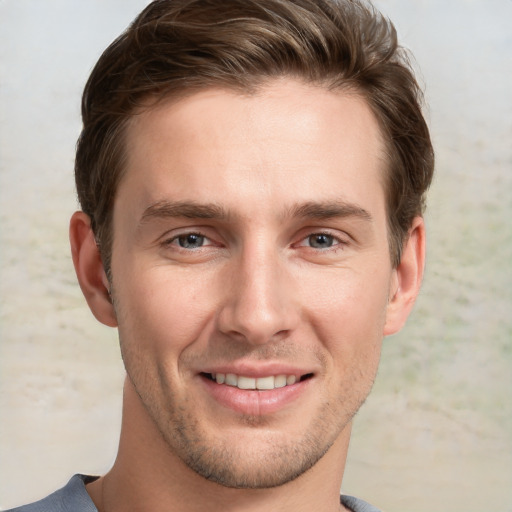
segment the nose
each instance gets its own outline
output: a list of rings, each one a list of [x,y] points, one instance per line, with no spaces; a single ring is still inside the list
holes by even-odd
[[[252,344],[263,344],[287,337],[296,327],[300,317],[300,313],[294,281],[284,259],[280,258],[277,249],[259,247],[252,249],[247,249],[239,256],[238,260],[229,270],[229,274],[225,288],[225,300],[218,316],[218,324],[219,330],[233,339],[237,339]]]

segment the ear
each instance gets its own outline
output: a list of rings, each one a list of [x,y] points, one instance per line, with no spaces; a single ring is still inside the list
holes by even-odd
[[[425,248],[426,246],[424,221],[422,217],[416,217],[413,221],[403,248],[401,260],[394,272],[390,289],[390,296],[387,308],[386,321],[384,329],[384,335],[386,336],[397,333],[404,325],[411,311],[419,292],[423,276],[425,260]]]
[[[81,289],[92,312],[96,319],[107,326],[117,327],[117,320],[109,292],[110,286],[103,265],[94,234],[92,230],[89,216],[79,210],[71,216],[69,232],[72,256],[74,266]]]

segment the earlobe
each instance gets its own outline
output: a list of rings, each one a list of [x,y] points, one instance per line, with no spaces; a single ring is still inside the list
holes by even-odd
[[[412,309],[420,288],[423,276],[425,257],[425,246],[426,246],[424,221],[422,217],[416,217],[413,221],[403,248],[401,262],[394,271],[394,279],[387,308],[386,319],[384,330],[384,335],[386,336],[397,333],[404,325]]]
[[[109,283],[103,265],[98,247],[90,223],[90,218],[84,213],[80,211],[74,213],[70,221],[69,233],[73,263],[81,289],[92,312],[98,321],[108,326],[117,327],[117,320],[109,292]]]

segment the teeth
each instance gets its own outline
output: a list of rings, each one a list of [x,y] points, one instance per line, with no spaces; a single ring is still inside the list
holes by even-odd
[[[291,385],[295,383],[296,382],[296,378],[295,375],[289,375],[288,377],[287,375],[286,381],[287,385]]]
[[[287,377],[284,375],[278,375],[280,376],[276,376],[274,380],[274,387],[277,388],[285,387],[287,383]]]
[[[238,383],[237,388],[247,390],[251,389],[255,389],[256,387],[256,379],[242,376],[238,376]]]
[[[297,381],[297,377],[294,375],[285,375],[269,376],[258,378],[243,376],[239,376],[229,373],[227,374],[218,373],[212,374],[212,378],[219,384],[223,384],[245,390],[270,390],[284,387],[288,385],[294,385]]]
[[[226,385],[237,387],[238,383],[238,379],[236,375],[228,373],[225,377],[225,384],[228,384]]]
[[[275,388],[275,377],[273,376],[268,376],[270,377],[265,377],[256,379],[256,388],[260,390],[271,390]]]

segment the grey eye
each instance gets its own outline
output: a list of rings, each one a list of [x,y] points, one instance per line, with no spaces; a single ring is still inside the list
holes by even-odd
[[[205,237],[199,234],[189,233],[189,234],[178,236],[177,240],[180,247],[188,249],[194,249],[202,247],[204,244]]]
[[[323,249],[331,247],[334,243],[334,237],[327,234],[319,234],[315,234],[308,237],[308,241],[310,246],[314,248]]]

